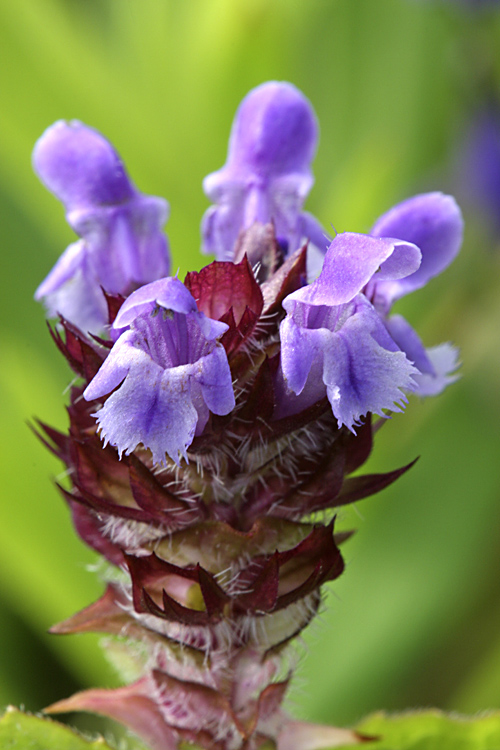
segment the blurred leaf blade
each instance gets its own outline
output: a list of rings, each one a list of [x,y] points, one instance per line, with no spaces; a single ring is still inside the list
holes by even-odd
[[[63,725],[46,718],[25,714],[10,706],[0,720],[0,742],[3,750],[47,750],[47,748],[54,748],[54,750],[112,750],[102,737],[95,740],[89,740]]]
[[[436,710],[411,712],[392,716],[381,713],[368,717],[357,726],[358,731],[381,739],[367,745],[375,750],[496,750],[500,743],[500,715],[497,711],[483,716],[472,718],[449,716]]]

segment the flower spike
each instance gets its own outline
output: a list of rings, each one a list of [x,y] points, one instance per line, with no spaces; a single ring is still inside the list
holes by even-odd
[[[219,258],[201,270],[188,273],[184,282],[167,275],[168,259],[158,231],[166,204],[138,195],[113,148],[97,133],[79,124],[59,123],[45,133],[35,150],[35,165],[46,184],[65,204],[69,221],[83,239],[68,250],[37,294],[62,315],[51,335],[77,376],[70,391],[68,436],[39,422],[40,439],[66,466],[70,487],[58,487],[70,509],[76,532],[107,561],[107,588],[101,599],[52,629],[58,633],[104,632],[116,654],[132,649],[136,674],[132,685],[112,690],[89,690],[51,706],[48,711],[91,710],[122,721],[156,750],[179,750],[187,743],[211,750],[302,750],[370,740],[356,733],[292,720],[282,706],[296,659],[294,641],[320,610],[323,583],[336,580],[345,570],[340,547],[353,532],[334,532],[335,509],[375,494],[402,476],[415,462],[382,474],[359,474],[373,447],[372,412],[384,416],[404,408],[408,393],[435,394],[454,379],[455,352],[448,344],[426,351],[416,333],[401,316],[388,316],[393,302],[442,271],[458,252],[462,231],[461,213],[452,198],[435,193],[414,197],[383,215],[370,234],[339,233],[326,250],[323,230],[301,207],[312,184],[310,165],[316,148],[317,124],[311,105],[291,84],[271,82],[254,89],[242,103],[234,122],[226,166],[205,180],[205,189],[214,202],[204,218],[204,247]],[[307,282],[319,256],[322,262],[312,283]]]

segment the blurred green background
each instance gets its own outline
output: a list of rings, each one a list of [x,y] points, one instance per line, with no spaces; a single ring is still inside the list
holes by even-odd
[[[203,176],[223,165],[233,111],[249,89],[267,79],[290,80],[310,98],[321,123],[321,140],[314,168],[316,183],[306,206],[328,227],[367,232],[376,217],[397,201],[424,190],[455,191],[453,164],[469,119],[482,95],[484,81],[497,87],[500,73],[500,11],[472,12],[440,0],[55,0],[0,0],[0,158],[1,306],[2,465],[0,527],[0,704],[15,703],[33,711],[82,687],[118,684],[95,636],[47,636],[47,628],[98,597],[102,586],[88,568],[97,558],[76,539],[64,504],[51,481],[62,469],[31,434],[26,424],[34,415],[61,428],[65,427],[64,392],[71,376],[48,336],[42,309],[32,301],[33,292],[72,237],[57,201],[40,186],[30,168],[30,152],[37,137],[57,118],[77,118],[102,131],[116,145],[140,190],[168,198],[172,211],[167,229],[180,275],[207,262],[199,254],[199,223],[207,202],[200,187]],[[431,346],[449,338],[462,348],[462,379],[437,399],[411,400],[407,413],[390,420],[378,436],[370,471],[389,470],[421,456],[416,466],[390,489],[343,514],[341,524],[359,530],[344,549],[348,570],[326,596],[325,613],[305,636],[307,647],[289,703],[298,717],[347,725],[371,710],[434,706],[466,712],[500,706],[500,472],[498,467],[500,406],[500,248],[471,209],[464,206],[467,228],[463,253],[447,272],[398,306]]]

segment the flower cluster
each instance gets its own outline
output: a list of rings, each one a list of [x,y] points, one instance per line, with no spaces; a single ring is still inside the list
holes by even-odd
[[[456,377],[457,352],[449,343],[427,350],[407,320],[389,313],[394,302],[445,269],[460,249],[463,219],[453,198],[435,192],[402,202],[379,219],[369,234],[342,233],[329,240],[316,219],[302,210],[312,184],[311,163],[316,147],[317,123],[309,101],[291,84],[270,82],[248,93],[235,118],[225,167],[205,179],[205,190],[214,203],[202,220],[203,248],[218,259],[181,281],[169,276],[166,242],[159,233],[167,205],[159,199],[141,196],[132,186],[115,151],[100,135],[79,123],[57,123],[42,136],[34,152],[39,176],[66,205],[68,219],[82,239],[69,248],[37,292],[51,313],[60,315],[52,336],[79,378],[71,390],[69,435],[41,424],[45,442],[70,470],[71,488],[62,488],[79,535],[111,564],[107,588],[101,600],[54,628],[55,632],[100,631],[133,641],[137,680],[121,690],[90,690],[50,707],[53,711],[92,710],[122,721],[158,750],[177,748],[182,740],[221,750],[267,747],[290,750],[357,740],[356,733],[294,722],[281,707],[293,668],[293,641],[319,610],[322,584],[339,576],[344,568],[339,546],[349,535],[334,533],[333,509],[375,493],[396,479],[407,467],[381,475],[349,476],[363,465],[372,448],[372,413],[383,417],[404,407],[408,393],[436,394]]]

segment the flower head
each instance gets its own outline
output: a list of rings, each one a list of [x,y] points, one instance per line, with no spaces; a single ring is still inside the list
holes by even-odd
[[[313,183],[311,164],[316,148],[318,128],[313,109],[307,99],[292,84],[281,82],[268,82],[251,91],[245,98],[239,108],[232,128],[226,164],[222,169],[207,176],[203,184],[205,192],[215,204],[205,214],[202,227],[204,252],[215,254],[220,260],[233,260],[234,247],[240,233],[256,222],[266,224],[273,221],[277,237],[285,255],[293,253],[304,239],[308,239],[323,252],[328,244],[327,235],[315,218],[301,210]]]
[[[184,280],[166,277],[165,246],[159,244],[159,202],[141,197],[131,185],[115,152],[97,133],[78,124],[58,124],[40,139],[34,159],[47,185],[65,202],[69,221],[83,239],[67,252],[37,293],[65,315],[52,334],[79,379],[71,386],[68,436],[42,424],[45,442],[67,466],[72,488],[61,488],[81,538],[121,570],[99,601],[55,628],[61,633],[97,630],[141,643],[134,651],[138,681],[124,689],[87,691],[54,705],[51,710],[94,710],[124,722],[156,748],[174,750],[188,743],[211,750],[256,750],[263,747],[300,750],[341,739],[356,742],[361,737],[291,721],[281,707],[288,685],[294,640],[319,611],[322,585],[342,574],[344,565],[339,546],[350,533],[334,533],[334,509],[380,491],[411,466],[382,474],[349,476],[364,464],[373,446],[371,414],[402,410],[407,392],[436,393],[452,378],[456,352],[446,344],[428,352],[403,318],[388,315],[394,302],[444,269],[459,250],[462,228],[460,213],[453,200],[436,192],[408,200],[381,217],[370,234],[339,233],[324,252],[321,226],[301,210],[312,181],[310,163],[316,147],[317,125],[310,103],[290,84],[271,82],[251,91],[237,112],[225,168],[207,178],[204,186],[215,203],[204,219],[205,248],[220,258]],[[318,278],[308,284],[307,262],[314,242],[322,252]],[[88,326],[90,311],[104,330],[103,337],[90,335],[73,323]],[[144,207],[153,205],[150,223],[140,221]]]
[[[211,320],[197,310],[195,301],[184,285],[176,278],[166,278],[147,285],[130,295],[121,308],[113,325],[115,330],[126,329],[117,340],[101,368],[84,392],[86,400],[92,400],[113,392],[96,416],[103,438],[117,448],[119,452],[129,454],[141,443],[152,451],[154,463],[165,463],[165,452],[177,463],[195,436],[204,430],[210,411],[217,414],[226,414],[234,408],[234,395],[225,350],[216,340],[229,328],[226,324]]]
[[[76,121],[59,121],[50,127],[37,142],[33,155],[34,167],[41,180],[64,204],[68,223],[81,238],[78,242],[71,244],[36,291],[35,298],[44,300],[50,316],[60,314],[84,330],[101,331],[107,319],[107,308],[101,287],[110,293],[128,294],[135,288],[168,274],[170,265],[167,241],[161,230],[168,217],[168,205],[164,199],[140,194],[128,177],[120,157],[106,139],[95,130]]]
[[[345,233],[336,236],[328,249],[322,271],[317,280],[288,296],[283,305],[288,314],[281,326],[280,335],[282,344],[281,363],[283,375],[287,388],[302,398],[298,400],[283,398],[277,413],[301,409],[327,395],[339,425],[345,424],[351,430],[368,411],[383,415],[383,409],[398,411],[405,400],[403,390],[414,390],[412,375],[417,371],[387,333],[377,312],[361,291],[376,276],[384,280],[398,279],[415,272],[420,263],[420,251],[415,245],[402,241],[379,239],[352,233]]]

